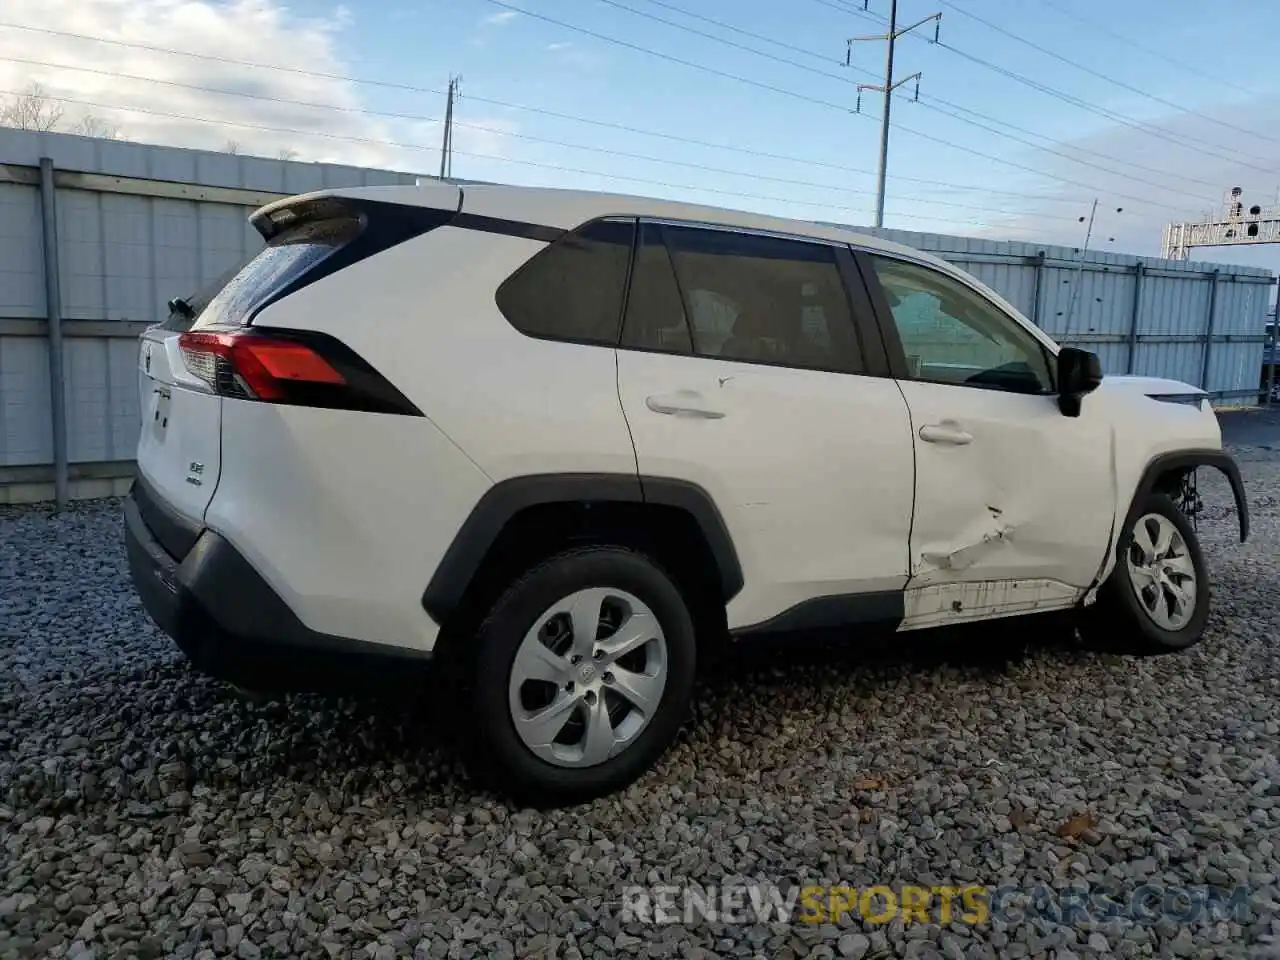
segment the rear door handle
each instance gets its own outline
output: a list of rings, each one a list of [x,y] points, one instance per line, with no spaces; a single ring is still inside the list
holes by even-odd
[[[645,400],[647,408],[656,413],[688,418],[719,419],[725,416],[724,412],[708,406],[700,393],[690,390],[681,390],[670,393],[650,395]]]
[[[966,445],[974,440],[972,434],[962,429],[959,424],[952,420],[945,420],[937,424],[925,424],[920,427],[918,434],[922,441],[933,443],[940,443],[954,445]]]

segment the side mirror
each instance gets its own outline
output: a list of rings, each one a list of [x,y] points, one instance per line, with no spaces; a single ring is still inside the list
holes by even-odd
[[[1100,360],[1096,353],[1071,347],[1062,347],[1057,356],[1057,378],[1060,410],[1065,416],[1074,417],[1079,416],[1082,398],[1100,385],[1103,379],[1103,374]]]
[[[180,297],[176,297],[169,300],[167,304],[170,313],[175,313],[186,319],[192,319],[194,311],[186,299]]]

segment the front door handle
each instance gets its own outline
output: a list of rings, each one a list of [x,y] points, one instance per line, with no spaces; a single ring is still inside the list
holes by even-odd
[[[940,443],[954,445],[966,445],[973,441],[973,435],[962,429],[959,424],[952,420],[945,420],[937,424],[925,424],[920,427],[918,434],[922,441],[933,443]]]
[[[681,390],[666,394],[657,394],[648,396],[645,401],[647,408],[656,413],[688,418],[719,419],[725,416],[724,412],[708,406],[700,393],[690,390]]]

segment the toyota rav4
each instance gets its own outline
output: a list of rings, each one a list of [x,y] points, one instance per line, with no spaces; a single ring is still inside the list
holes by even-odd
[[[461,706],[472,762],[503,791],[541,803],[575,802],[625,786],[658,760],[687,716],[698,662],[712,644],[756,634],[834,627],[853,640],[874,628],[900,631],[1051,611],[1073,611],[1101,643],[1146,654],[1184,649],[1201,638],[1211,606],[1209,576],[1193,525],[1195,469],[1208,465],[1227,475],[1246,539],[1246,496],[1206,393],[1179,381],[1103,375],[1096,355],[1056,343],[995,292],[954,266],[913,249],[832,227],[675,203],[583,192],[437,184],[317,192],[276,202],[251,215],[266,246],[207,302],[144,334],[140,354],[143,418],[136,483],[124,506],[131,575],[148,612],[201,671],[251,689],[330,689],[432,662]]]

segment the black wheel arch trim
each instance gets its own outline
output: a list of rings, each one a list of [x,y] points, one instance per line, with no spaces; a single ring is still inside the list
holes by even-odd
[[[1137,519],[1137,512],[1145,500],[1155,488],[1160,477],[1173,470],[1191,470],[1204,466],[1212,467],[1220,471],[1230,484],[1239,520],[1240,540],[1245,543],[1250,531],[1250,518],[1247,498],[1238,466],[1232,456],[1221,449],[1194,449],[1161,454],[1151,459],[1145,468],[1127,512],[1121,537]]]
[[[512,478],[496,483],[479,500],[450,543],[424,593],[421,605],[438,625],[442,625],[459,606],[474,577],[508,522],[526,508],[553,504],[636,503],[669,506],[688,513],[699,528],[715,560],[724,601],[728,603],[744,586],[742,569],[730,533],[711,496],[698,485],[678,479],[620,474],[587,473],[531,475]]]

